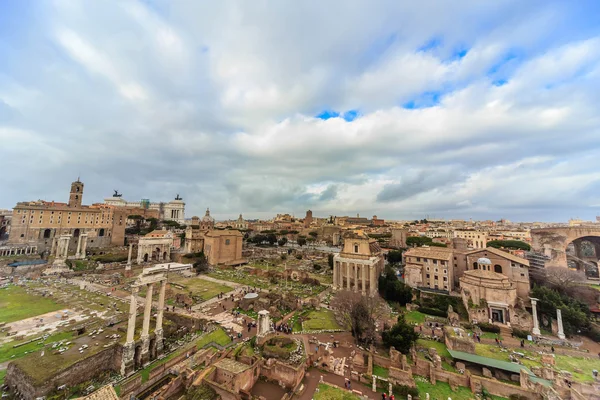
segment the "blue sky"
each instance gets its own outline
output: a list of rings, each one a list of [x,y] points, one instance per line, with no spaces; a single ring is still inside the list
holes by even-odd
[[[0,208],[11,208],[17,201],[41,199],[65,201],[70,182],[80,174],[86,185],[85,203],[99,202],[116,188],[128,199],[168,200],[178,193],[187,201],[188,217],[210,207],[217,217],[266,217],[283,211],[301,215],[309,207],[317,215],[373,215],[394,220],[430,217],[559,221],[574,217],[591,219],[600,213],[600,114],[600,3],[596,1],[433,1],[409,2],[356,0],[350,8],[346,2],[331,0],[325,13],[320,2],[98,1],[0,1],[0,157],[6,170],[0,195]]]

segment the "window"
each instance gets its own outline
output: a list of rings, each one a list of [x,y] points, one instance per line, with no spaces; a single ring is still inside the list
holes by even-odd
[[[430,271],[430,267],[427,267],[427,271]]]
[[[225,241],[225,245],[229,245],[230,243],[230,239],[226,239]]]
[[[444,269],[443,273],[444,271],[444,274],[447,274],[447,269]]]
[[[435,268],[435,272],[437,273],[438,272],[438,268]]]
[[[429,279],[430,278],[430,274],[426,274],[426,278]]]
[[[443,281],[447,281],[447,277],[444,276],[443,279]]]
[[[523,273],[521,273],[521,276],[524,277],[526,275]]]
[[[437,281],[439,279],[437,275],[433,277],[435,278],[434,279]]]
[[[427,258],[424,258],[423,260],[424,262],[428,262]]]
[[[355,243],[354,246],[354,252],[357,253],[359,252],[359,245]]]
[[[436,265],[437,265],[437,260],[433,260],[433,264]]]
[[[502,273],[502,267],[499,265],[494,265],[494,272],[498,273]]]
[[[421,260],[418,256],[417,258],[417,262],[420,262]]]

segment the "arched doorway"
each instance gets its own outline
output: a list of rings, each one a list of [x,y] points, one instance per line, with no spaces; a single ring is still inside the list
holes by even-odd
[[[101,228],[98,233],[99,238],[100,237],[103,237],[105,234],[105,229],[103,228]]]
[[[163,260],[166,260],[167,258],[167,252],[164,252],[163,255]]]
[[[51,237],[51,229],[45,229],[43,234],[43,238],[45,238],[46,239]]]
[[[495,266],[494,264],[494,272],[502,274],[502,268],[501,266],[496,264]]]
[[[73,236],[75,237],[79,237],[80,235],[80,229],[78,228],[73,231]]]
[[[148,262],[148,259],[149,257],[148,253],[145,253],[143,258],[144,262]]]
[[[158,261],[160,257],[161,251],[161,250],[158,246],[157,249],[156,247],[152,253],[152,260],[154,261]]]
[[[566,246],[566,250],[567,266],[571,269],[584,272],[588,278],[596,278],[600,277],[598,266],[598,262],[600,253],[600,237],[589,236],[585,236],[574,240]]]

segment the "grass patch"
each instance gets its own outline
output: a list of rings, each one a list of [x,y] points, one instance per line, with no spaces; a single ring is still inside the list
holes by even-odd
[[[417,342],[417,346],[420,347],[427,349],[431,348],[435,348],[437,352],[440,357],[445,358],[452,359],[451,355],[450,354],[447,349],[446,345],[443,343],[425,339],[418,339]]]
[[[318,388],[319,392],[315,392],[313,396],[313,400],[360,400],[359,397],[346,390],[332,386],[324,384],[319,384]]]
[[[405,314],[405,321],[410,324],[423,324],[425,321],[425,314],[422,313],[418,311],[411,311]]]
[[[223,329],[218,328],[213,331],[205,335],[197,341],[197,348],[200,349],[209,343],[214,342],[222,346],[224,346],[230,343],[231,339]]]
[[[314,310],[309,312],[306,317],[309,318],[302,323],[303,330],[331,330],[342,329],[337,322],[332,311],[325,309],[318,310],[320,311]]]
[[[0,370],[0,385],[1,387],[4,383],[4,379],[6,375],[7,371],[8,370]]]
[[[65,305],[58,303],[51,298],[38,296],[27,293],[25,289],[21,287],[11,285],[4,289],[0,289],[0,322],[8,323],[40,315],[65,308]]]
[[[509,356],[510,352],[501,352],[500,347],[496,345],[492,345],[476,343],[475,346],[475,353],[478,355],[495,359],[510,362]],[[524,358],[520,358],[523,365],[529,368],[533,367],[537,367],[541,366],[541,356],[534,352],[520,348],[517,351],[535,359],[534,361]]]
[[[472,391],[468,387],[459,386],[456,391],[452,391],[448,383],[441,382],[437,382],[436,385],[433,385],[423,377],[417,377],[416,381],[416,385],[419,392],[419,399],[426,399],[426,393],[429,393],[431,400],[446,400],[451,397],[454,400],[470,400],[475,397]],[[506,398],[497,396],[492,396],[492,399],[497,400],[506,400]]]
[[[34,338],[33,336],[21,341],[13,341],[0,346],[0,363],[7,361],[14,360],[22,357],[33,352],[43,349],[46,345],[65,339],[69,339],[73,338],[73,332],[61,332],[50,336],[44,341],[37,341],[15,348],[12,346],[26,342]]]
[[[375,364],[373,366],[373,375],[375,375],[379,377],[388,378],[389,374],[389,369],[383,367]]]
[[[171,289],[175,292],[190,294],[197,301],[203,302],[215,297],[222,292],[223,293],[228,293],[234,289],[230,286],[209,281],[201,278],[202,277],[186,278],[179,275],[172,274],[173,276],[169,276],[169,282],[178,284],[186,288],[183,290],[179,289],[171,285]]]
[[[556,363],[556,367],[561,370],[569,371],[575,380],[581,382],[593,382],[594,380],[591,372],[593,369],[600,370],[600,359],[596,358],[595,359],[589,358],[590,359],[561,355],[555,355]],[[577,369],[583,372],[576,372]]]
[[[249,310],[247,311],[240,308],[236,308],[235,311],[239,311],[240,313],[248,316],[256,320],[258,319],[258,312],[257,312],[253,310]]]

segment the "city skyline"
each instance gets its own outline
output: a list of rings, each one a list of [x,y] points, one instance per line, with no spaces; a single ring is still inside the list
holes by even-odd
[[[65,202],[69,184],[79,175],[85,184],[84,205],[102,201],[118,188],[126,200],[170,201],[178,192],[187,204],[186,217],[203,214],[208,206],[217,218],[262,218],[286,211],[301,218],[309,208],[318,216],[355,215],[388,219],[447,218],[566,222],[570,217],[593,220],[600,211],[599,135],[600,77],[600,5],[592,1],[577,2],[578,7],[558,1],[503,2],[492,5],[469,1],[443,5],[427,2],[412,4],[358,2],[349,8],[345,2],[332,2],[321,12],[297,2],[270,4],[171,2],[161,1],[76,3],[6,1],[0,5],[0,65],[0,155],[4,169],[0,208],[12,208],[17,202],[41,199]]]

